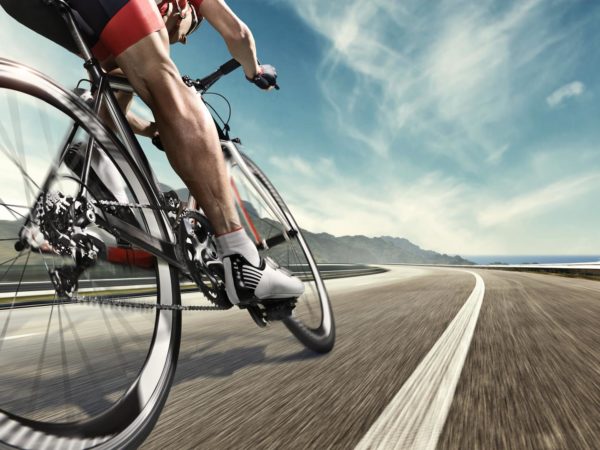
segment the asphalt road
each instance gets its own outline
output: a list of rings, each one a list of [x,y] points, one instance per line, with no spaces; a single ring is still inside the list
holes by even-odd
[[[475,281],[470,274],[454,270],[400,267],[384,275],[329,282],[338,328],[337,346],[329,356],[315,356],[303,350],[279,325],[265,331],[254,328],[242,314],[201,324],[193,315],[186,316],[178,374],[166,409],[142,449],[241,448],[354,448],[444,331],[472,291]],[[597,448],[600,437],[600,284],[594,281],[533,274],[478,270],[487,286],[473,340],[437,447],[442,449],[509,448],[554,449]]]
[[[496,271],[480,271],[487,285],[478,323],[438,448],[442,449],[505,448],[558,449],[598,449],[600,440],[600,284],[596,281],[566,278],[557,276]]]
[[[441,342],[446,352],[453,350],[444,337],[464,311],[476,285],[474,275],[459,269],[395,266],[388,273],[327,281],[336,317],[337,343],[331,354],[317,356],[305,350],[280,323],[260,330],[244,311],[184,313],[183,336],[177,373],[170,397],[155,429],[143,445],[142,449],[257,449],[354,448],[383,415],[407,381]],[[444,449],[504,448],[559,449],[599,448],[600,432],[600,282],[538,274],[474,269],[485,282],[485,290],[471,340],[461,341],[468,351],[442,423],[437,448]],[[108,310],[105,317],[87,317],[85,307],[65,307],[61,317],[38,319],[45,307],[15,314],[1,343],[3,371],[0,375],[0,405],[5,406],[5,398],[13,399],[11,406],[32,417],[53,415],[52,403],[64,403],[65,371],[72,371],[68,387],[74,397],[86,398],[92,373],[109,384],[102,387],[101,399],[118,398],[142,360],[153,323],[152,314],[139,314],[133,322],[129,311]],[[91,398],[78,406],[89,413],[104,405]],[[61,325],[64,340],[51,333],[47,343],[43,343],[45,329],[54,330]],[[425,404],[430,401],[421,390],[414,389],[413,398]],[[41,398],[31,394],[38,388],[47,390]],[[44,347],[57,350],[42,358]],[[66,418],[77,418],[78,411],[70,411]],[[195,294],[185,294],[184,301],[194,300]],[[100,335],[117,337],[94,341]],[[90,343],[85,349],[79,348],[79,342]]]

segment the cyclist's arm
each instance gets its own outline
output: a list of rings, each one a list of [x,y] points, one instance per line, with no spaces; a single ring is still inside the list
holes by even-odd
[[[132,94],[119,93],[119,95],[129,95],[129,100],[125,110],[126,112],[126,118],[133,131],[135,134],[151,138],[155,136],[158,132],[158,130],[155,122],[151,122],[138,116],[131,111],[130,108],[133,98]]]
[[[231,54],[242,66],[247,77],[252,79],[258,74],[259,70],[257,59],[255,42],[252,33],[246,24],[239,19],[223,0],[205,0],[200,4],[199,11],[206,19],[222,36]]]
[[[135,134],[151,138],[155,136],[158,132],[158,130],[155,122],[149,121],[140,117],[131,111],[131,107],[133,100],[133,94],[131,93],[120,91],[114,93],[116,99],[130,126]],[[124,74],[121,69],[114,69],[108,74],[115,76],[124,77]],[[110,117],[105,109],[103,107],[101,114],[105,120]]]

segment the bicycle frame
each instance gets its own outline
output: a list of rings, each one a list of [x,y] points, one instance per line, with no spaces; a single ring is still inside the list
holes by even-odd
[[[157,205],[161,204],[161,193],[149,164],[142,149],[116,100],[111,83],[117,81],[104,72],[85,42],[73,16],[70,6],[63,0],[47,0],[48,4],[58,8],[84,60],[84,66],[88,73],[94,96],[93,110],[97,116],[104,107],[115,127],[115,131],[127,153],[127,161],[115,154],[105,153],[125,177],[133,170],[140,172],[142,176],[127,178],[128,182],[136,178],[145,183],[142,187],[151,203]],[[155,209],[149,213],[154,214],[156,223],[165,230],[165,235],[171,237],[168,242],[157,238],[122,220],[106,211],[102,211],[108,220],[101,224],[114,234],[179,268],[185,270],[185,265],[181,263],[177,255],[174,236],[165,211]],[[85,149],[79,196],[83,196],[89,188],[88,182],[93,151],[98,151],[92,136]],[[76,123],[68,134],[55,167],[63,163],[71,142],[79,127]],[[51,172],[43,186],[44,191],[52,181],[54,174]],[[98,215],[100,221],[102,215]]]
[[[88,72],[94,96],[93,110],[97,116],[104,107],[114,124],[117,135],[121,137],[121,142],[131,162],[118,160],[117,155],[111,155],[105,152],[123,174],[131,171],[129,164],[133,163],[143,176],[139,178],[145,181],[144,190],[153,204],[157,205],[161,204],[162,194],[146,157],[115,97],[114,91],[135,92],[126,79],[110,76],[105,73],[85,42],[73,16],[70,6],[63,0],[45,0],[58,8],[84,60],[84,67]],[[156,220],[164,229],[170,238],[168,242],[154,237],[107,211],[102,211],[108,220],[104,224],[99,214],[100,225],[109,229],[115,235],[166,261],[180,270],[186,271],[186,266],[178,257],[175,238],[168,219],[164,210],[153,210]],[[229,164],[237,165],[284,227],[281,234],[266,241],[260,237],[247,214],[243,215],[259,248],[267,248],[289,238],[295,231],[292,224],[251,173],[235,143],[229,138],[228,127],[222,128],[215,122],[225,156]],[[91,167],[92,153],[98,150],[92,137],[86,145],[79,196],[85,195],[88,188],[88,179]],[[77,131],[78,125],[74,125],[67,138],[55,167],[63,163],[70,144]],[[206,90],[220,77],[215,73],[201,81],[197,81],[197,90]],[[220,68],[228,67],[221,75],[225,74],[240,65],[233,60]],[[195,207],[195,201],[191,195],[188,201],[188,207]],[[44,192],[52,180],[52,172],[44,185]],[[244,207],[239,198],[238,205],[244,214]],[[232,179],[232,187],[236,193],[235,185]]]

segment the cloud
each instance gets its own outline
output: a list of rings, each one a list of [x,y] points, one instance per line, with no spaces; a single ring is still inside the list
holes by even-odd
[[[554,108],[561,105],[566,99],[579,96],[584,93],[585,89],[585,85],[579,81],[574,81],[564,85],[557,89],[549,95],[546,99],[548,105],[552,108]]]
[[[281,170],[285,170],[286,171],[291,170],[295,172],[305,176],[312,177],[315,175],[314,165],[307,161],[301,158],[292,156],[286,157],[273,156],[269,158],[269,162],[274,166]]]
[[[393,2],[388,0],[341,0],[335,3],[325,0],[271,0],[289,4],[305,22],[324,38],[325,52],[318,76],[321,88],[342,133],[353,138],[360,144],[356,149],[367,149],[384,159],[403,151],[397,140],[414,140],[419,142],[419,151],[450,159],[468,172],[477,172],[481,163],[496,164],[503,154],[497,150],[510,145],[515,127],[506,126],[521,112],[525,113],[527,101],[533,93],[529,83],[522,82],[529,77],[530,64],[546,50],[562,42],[570,30],[555,30],[556,13],[539,0],[502,3],[501,7],[486,1],[449,0],[433,8],[416,1]],[[545,72],[544,66],[554,66],[554,58],[563,57],[568,48],[555,48],[556,56],[536,60],[536,71]]]
[[[529,190],[521,183],[498,178],[477,186],[438,171],[421,174],[414,182],[382,172],[376,183],[368,183],[347,174],[331,158],[309,161],[301,158],[302,164],[310,165],[313,170],[310,181],[290,163],[283,164],[286,160],[272,157],[267,150],[255,150],[251,157],[260,164],[278,188],[302,227],[313,232],[326,232],[338,235],[394,236],[405,237],[420,246],[451,254],[558,253],[589,252],[594,245],[594,234],[586,233],[586,225],[580,221],[577,211],[586,210],[585,202],[592,201],[600,185],[600,172],[547,181],[548,171],[534,176],[532,182],[538,186]],[[565,229],[580,229],[583,234],[578,244],[574,242],[571,234],[564,234]],[[544,232],[534,219],[541,216],[545,217]],[[598,213],[589,212],[587,220],[593,222]],[[532,173],[532,165],[528,164],[523,169]]]
[[[281,160],[269,156],[265,150],[262,157],[257,153],[252,157],[260,163],[278,188],[302,227],[313,232],[328,232],[336,235],[403,236],[424,247],[446,252],[471,251],[492,244],[479,240],[474,234],[470,225],[473,220],[471,195],[462,183],[438,173],[432,173],[422,176],[416,183],[380,178],[376,186],[366,185],[357,179],[343,174],[331,159],[323,158],[310,162],[313,176],[310,183],[306,182],[304,174],[296,170],[295,164],[281,164]],[[309,161],[301,160],[303,165],[309,165]]]
[[[526,217],[532,217],[550,211],[554,208],[590,191],[598,188],[598,182],[600,178],[600,174],[590,174],[590,175],[558,181],[531,192],[524,193],[507,200],[497,202],[483,209],[477,216],[478,223],[485,227],[490,227],[520,220]]]
[[[508,145],[504,145],[488,155],[487,161],[492,164],[496,164],[500,162],[505,154],[509,148],[509,146]]]

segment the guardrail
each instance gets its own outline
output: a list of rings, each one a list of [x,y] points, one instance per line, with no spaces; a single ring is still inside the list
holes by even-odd
[[[331,279],[362,276],[387,272],[388,270],[382,267],[367,265],[369,264],[318,264],[319,271],[323,279],[327,280]]]
[[[23,307],[46,306],[59,303],[68,303],[68,299],[64,301],[54,299],[54,293],[48,280],[44,281],[29,281],[20,283],[21,287],[20,295],[24,297],[14,301],[12,293],[17,289],[18,284],[13,282],[0,283],[0,309]],[[318,264],[319,270],[323,279],[327,280],[331,279],[362,276],[387,272],[389,269],[363,264]],[[118,290],[127,289],[127,294],[120,292],[118,296],[132,298],[147,295],[148,287],[147,282],[155,279],[151,277],[133,277],[131,278],[106,279],[94,280],[98,287],[107,288],[111,287]],[[197,287],[192,282],[185,282],[180,284],[182,291],[188,292],[197,291]],[[89,288],[91,283],[82,279],[82,289]]]
[[[588,263],[549,264],[498,265],[445,265],[423,264],[396,264],[398,265],[419,266],[438,267],[461,268],[492,270],[499,270],[523,272],[530,272],[563,276],[569,277],[590,279],[600,281],[600,262],[590,262]]]
[[[565,264],[511,265],[489,265],[485,266],[481,265],[473,266],[468,266],[474,268],[523,272],[531,272],[556,275],[569,277],[590,279],[600,281],[600,263],[582,263],[580,264]]]

